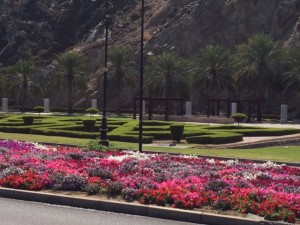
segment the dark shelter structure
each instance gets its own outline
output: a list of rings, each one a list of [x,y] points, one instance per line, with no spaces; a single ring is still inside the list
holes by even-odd
[[[208,99],[206,111],[207,115],[207,117],[210,117],[211,113],[211,109],[214,109],[214,104],[216,104],[216,115],[220,116],[220,104],[221,102],[225,102],[226,106],[226,114],[227,118],[229,118],[231,113],[231,103],[237,103],[237,112],[241,112],[241,108],[242,104],[247,104],[247,113],[248,119],[247,117],[247,122],[250,122],[251,120],[251,116],[252,110],[254,106],[257,106],[257,117],[256,115],[257,122],[261,122],[262,121],[261,106],[261,100],[253,99],[244,100],[238,99]]]
[[[175,102],[176,110],[176,114],[179,115],[183,116],[184,98],[176,97],[144,97],[143,100],[145,100],[147,105],[148,105],[148,119],[150,120],[152,119],[155,103],[159,103],[158,107],[159,106],[162,101],[164,104],[164,108],[165,120],[168,120],[168,118],[170,114],[170,104]],[[133,119],[136,119],[137,109],[137,104],[136,104],[140,99],[139,97],[135,97],[134,100],[134,106]],[[160,113],[160,108],[159,111]]]

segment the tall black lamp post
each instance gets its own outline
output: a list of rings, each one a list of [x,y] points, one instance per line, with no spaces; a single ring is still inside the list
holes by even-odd
[[[105,41],[104,66],[103,73],[104,71],[103,90],[103,109],[102,120],[100,130],[100,144],[108,147],[109,143],[107,136],[108,129],[107,127],[106,108],[107,89],[107,85],[108,61],[108,20],[109,17],[108,12],[109,7],[108,0],[105,0]],[[94,2],[97,0],[90,0]]]
[[[140,88],[139,93],[140,91],[139,98],[139,140],[139,152],[142,152],[142,141],[143,117],[143,85],[144,77],[143,79],[144,71],[144,0],[142,0],[141,13],[141,31],[140,50],[141,53],[140,58]]]

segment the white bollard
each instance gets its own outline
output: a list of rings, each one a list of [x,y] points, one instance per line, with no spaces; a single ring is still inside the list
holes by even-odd
[[[286,123],[288,118],[288,106],[286,105],[281,105],[280,121],[280,123]]]
[[[185,106],[186,110],[185,111],[185,116],[192,116],[192,102],[188,101],[187,101]]]
[[[8,98],[2,98],[2,112],[8,112]]]
[[[97,110],[97,99],[92,99],[92,108],[96,108]]]
[[[48,99],[44,99],[44,113],[49,113],[50,111],[50,99],[46,98]]]
[[[237,114],[237,103],[231,103],[231,115],[235,114],[236,112]]]

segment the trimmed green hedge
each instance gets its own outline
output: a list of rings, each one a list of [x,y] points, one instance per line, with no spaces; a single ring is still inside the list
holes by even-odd
[[[1,132],[12,133],[16,133],[29,134],[31,129],[31,127],[30,129],[27,125],[26,127],[22,126],[17,127],[5,126],[1,126],[0,129]]]
[[[224,144],[229,143],[238,142],[243,140],[243,135],[241,134],[233,133],[229,133],[217,132],[219,133],[215,133],[207,135],[197,136],[187,137],[186,139],[187,143],[200,144]]]
[[[23,116],[23,120],[25,125],[33,125],[35,117],[31,116]]]
[[[166,126],[143,126],[143,131],[170,131],[170,125]],[[135,126],[134,129],[134,131],[139,131],[139,126]]]
[[[244,135],[245,136],[277,136],[295,134],[300,133],[300,131],[299,129],[285,128],[273,128],[265,129],[259,128],[261,129],[237,129],[227,130],[230,132],[239,133]]]
[[[109,132],[108,136],[109,140],[117,141],[130,142],[137,142],[139,141],[139,137],[137,133],[137,132],[134,131],[134,126],[135,128],[138,124],[138,121],[134,120],[128,122],[122,126],[119,127],[110,132]],[[143,132],[144,135],[142,137],[142,142],[146,144],[147,143],[152,143],[153,141],[153,136],[151,135],[146,134]]]
[[[300,129],[282,128],[267,128],[243,126],[239,128],[233,125],[207,125],[189,124],[160,121],[143,121],[143,135],[142,139],[143,143],[152,143],[153,139],[160,140],[171,140],[170,125],[184,125],[184,132],[183,137],[186,138],[189,143],[212,144],[220,144],[233,142],[242,140],[242,136],[274,136],[300,133]],[[55,136],[61,136],[79,138],[96,138],[100,136],[99,130],[101,122],[101,118],[97,118],[96,128],[93,130],[96,132],[86,132],[81,121],[88,118],[83,116],[70,117],[64,116],[43,116],[40,120],[36,115],[34,121],[34,125],[24,126],[22,119],[22,115],[13,115],[9,114],[4,118],[0,119],[0,131],[14,133],[28,133]],[[126,118],[115,118],[109,117],[107,121],[109,131],[108,134],[108,139],[113,141],[132,142],[136,143],[139,141],[138,130],[139,129],[138,125],[139,121]]]
[[[151,136],[152,137],[156,140],[162,140],[171,139],[171,135],[170,130],[168,131],[143,131],[143,135],[147,136]],[[131,131],[127,132],[127,134],[134,135],[138,135],[138,131]]]
[[[30,132],[32,134],[42,135],[55,136],[61,136],[77,138],[85,138],[94,139],[100,136],[99,132],[87,132],[73,131],[69,131],[57,129],[39,128],[32,128]]]
[[[180,142],[183,136],[184,129],[184,125],[170,125],[171,136],[172,136],[173,141]]]
[[[93,132],[95,130],[96,120],[92,119],[85,119],[83,120],[82,121],[83,125],[86,131],[89,132]]]
[[[137,143],[139,140],[139,136],[137,135],[123,135],[109,134],[108,136],[109,140],[113,141],[130,142]],[[142,136],[142,143],[145,144],[149,144],[153,142],[153,137],[151,136]]]

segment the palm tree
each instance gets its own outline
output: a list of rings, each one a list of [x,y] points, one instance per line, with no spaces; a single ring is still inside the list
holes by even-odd
[[[286,50],[284,56],[284,61],[285,71],[287,72],[284,72],[282,80],[283,80],[283,92],[289,95],[299,95],[300,91],[300,47],[295,47]]]
[[[108,57],[110,64],[108,70],[108,81],[113,85],[115,90],[119,97],[118,107],[117,110],[119,115],[119,111],[124,99],[123,97],[124,91],[124,87],[136,86],[137,78],[137,74],[135,70],[134,69],[134,65],[133,56],[130,52],[123,48],[119,47],[112,49],[109,54]]]
[[[1,66],[0,69],[0,95],[2,96],[3,95],[3,91],[5,82],[5,77],[4,70]]]
[[[8,68],[7,71],[8,76],[7,74],[5,81],[5,88],[8,93],[11,93],[15,91],[19,93],[17,97],[17,102],[21,101],[21,111],[25,113],[27,99],[30,94],[32,94],[41,93],[42,91],[38,83],[35,81],[34,76],[37,70],[32,61],[28,60],[20,60],[13,66]]]
[[[85,80],[83,74],[83,61],[79,55],[77,53],[73,52],[67,52],[62,54],[61,54],[55,59],[54,64],[54,69],[55,67],[57,73],[50,79],[52,79],[52,83],[57,87],[62,89],[67,86],[67,99],[68,111],[68,115],[72,114],[73,106],[73,89],[75,85],[79,88],[83,88],[85,83]]]
[[[231,67],[230,63],[231,59],[229,52],[225,50],[219,46],[208,45],[201,50],[199,56],[195,61],[195,65],[193,81],[193,86],[198,89],[200,89],[203,93],[209,97],[215,97],[219,93],[230,92],[230,93],[234,92],[234,83],[233,79],[231,75]]]
[[[191,70],[187,61],[170,52],[156,56],[152,56],[149,60],[150,65],[147,67],[148,72],[146,78],[145,87],[151,95],[155,93],[159,96],[170,97],[188,97],[189,93],[189,79]]]
[[[250,38],[246,44],[242,44],[237,47],[237,51],[235,57],[234,67],[236,74],[237,82],[241,89],[246,87],[249,96],[260,97],[260,98],[264,97],[274,84],[274,81],[278,80],[276,76],[279,70],[279,58],[281,54],[281,49],[278,42],[276,42],[269,36],[265,34],[261,33],[257,34]]]

